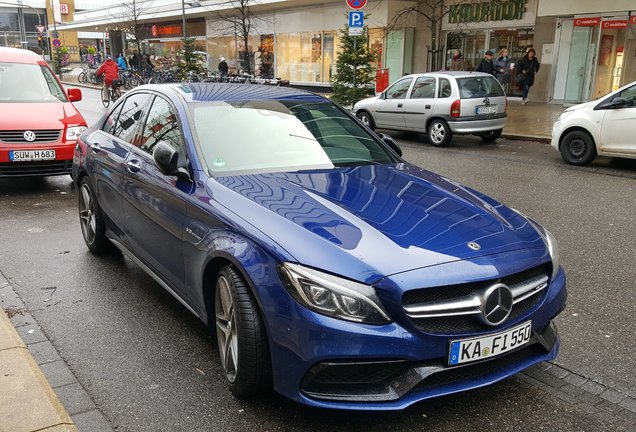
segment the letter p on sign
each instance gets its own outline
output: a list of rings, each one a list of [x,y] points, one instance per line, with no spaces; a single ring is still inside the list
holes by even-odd
[[[349,14],[349,20],[348,24],[350,28],[362,28],[364,24],[364,15],[362,11],[350,11]]]

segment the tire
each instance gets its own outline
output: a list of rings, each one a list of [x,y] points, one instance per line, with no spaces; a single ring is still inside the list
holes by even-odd
[[[112,251],[112,245],[105,235],[105,227],[103,217],[98,203],[88,177],[84,176],[80,182],[78,190],[78,208],[82,233],[86,245],[91,253],[97,254],[101,254]]]
[[[562,157],[568,164],[577,165],[586,165],[592,162],[597,157],[597,152],[593,138],[586,132],[581,130],[574,130],[565,135],[560,144],[560,150]]]
[[[215,326],[223,375],[232,393],[238,396],[247,396],[257,394],[271,387],[271,373],[269,352],[263,323],[256,303],[247,284],[240,274],[231,266],[225,265],[220,270],[216,280],[214,310]]]
[[[452,133],[448,125],[444,120],[439,119],[435,119],[430,122],[427,132],[429,142],[433,145],[438,147],[442,147],[447,146],[450,142],[452,138]]]
[[[499,138],[501,137],[503,129],[497,129],[499,130],[494,130],[489,132],[480,134],[480,136],[483,142],[488,143],[493,142]]]
[[[356,115],[356,116],[361,122],[372,130],[376,129],[375,128],[375,124],[371,115],[366,111],[359,111]]]
[[[105,108],[108,108],[110,104],[110,99],[106,100],[102,98],[102,103]]]

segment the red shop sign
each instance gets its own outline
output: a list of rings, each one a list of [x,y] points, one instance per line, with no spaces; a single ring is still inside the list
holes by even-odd
[[[632,25],[636,25],[636,15],[630,17],[630,24]]]
[[[599,17],[593,17],[589,18],[575,18],[574,21],[574,26],[583,26],[594,27],[598,25],[599,25],[601,18]]]
[[[611,29],[626,28],[627,26],[627,20],[611,20],[607,21],[603,21],[602,26],[603,29]]]

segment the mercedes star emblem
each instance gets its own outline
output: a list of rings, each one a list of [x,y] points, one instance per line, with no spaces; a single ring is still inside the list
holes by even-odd
[[[481,246],[477,243],[473,241],[467,243],[468,247],[476,251],[481,249]]]
[[[482,298],[481,311],[482,309],[482,321],[486,324],[493,326],[499,325],[509,317],[513,306],[513,296],[509,287],[501,283],[499,283],[492,286],[485,291]]]
[[[24,139],[28,142],[32,142],[35,141],[36,137],[35,133],[32,131],[28,130],[23,133],[23,135]]]

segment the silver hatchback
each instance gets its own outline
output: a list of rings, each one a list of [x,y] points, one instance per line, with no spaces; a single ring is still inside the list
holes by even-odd
[[[430,143],[436,146],[447,146],[454,134],[477,134],[485,141],[493,141],[501,136],[507,117],[506,111],[507,101],[504,91],[500,84],[492,75],[479,72],[461,72],[440,72],[415,74],[402,77],[377,96],[360,101],[354,105],[353,111],[361,121],[372,129],[376,128],[427,133]]]

